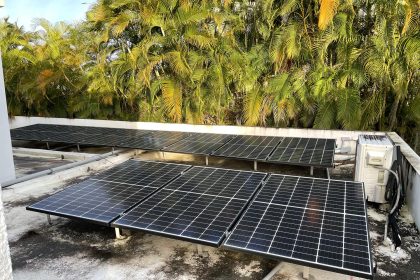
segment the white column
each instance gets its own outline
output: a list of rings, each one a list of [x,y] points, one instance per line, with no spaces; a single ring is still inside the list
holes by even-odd
[[[2,201],[2,197],[1,188],[0,190],[0,279],[9,280],[13,279],[12,278],[12,269],[10,256],[6,228],[5,220],[4,215],[4,210]]]
[[[15,170],[13,158],[11,138],[10,137],[10,130],[9,126],[7,106],[3,72],[1,56],[0,52],[0,183],[10,180],[15,179]]]

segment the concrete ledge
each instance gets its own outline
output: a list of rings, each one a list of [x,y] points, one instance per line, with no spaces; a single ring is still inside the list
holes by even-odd
[[[83,153],[71,152],[67,152],[48,150],[37,149],[23,148],[13,148],[13,154],[17,156],[25,156],[42,157],[55,158],[71,160],[83,160],[91,157],[96,155],[98,154]]]

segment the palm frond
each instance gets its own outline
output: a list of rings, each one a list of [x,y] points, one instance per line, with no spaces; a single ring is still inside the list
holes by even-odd
[[[263,100],[260,92],[258,88],[250,90],[246,94],[244,112],[244,117],[246,125],[255,125],[258,123],[262,106],[262,100]]]
[[[163,106],[167,115],[172,121],[176,122],[180,122],[182,119],[182,91],[180,85],[172,79],[167,78],[161,81],[161,86],[163,102]]]
[[[339,2],[339,0],[321,0],[320,10],[319,13],[318,26],[321,30],[325,30],[330,24],[332,21],[335,14],[336,13]]]
[[[338,91],[337,115],[339,121],[345,129],[350,129],[354,130],[359,128],[360,124],[361,117],[360,104],[360,97],[357,90],[351,89],[342,89]]]
[[[336,121],[336,106],[334,102],[330,100],[326,100],[326,101],[320,104],[317,111],[314,123],[314,128],[322,128],[327,129],[335,127]]]

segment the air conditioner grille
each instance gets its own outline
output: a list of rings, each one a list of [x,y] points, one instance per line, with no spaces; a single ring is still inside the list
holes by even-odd
[[[363,144],[384,145],[393,145],[389,138],[385,135],[360,135],[359,138],[359,142]]]

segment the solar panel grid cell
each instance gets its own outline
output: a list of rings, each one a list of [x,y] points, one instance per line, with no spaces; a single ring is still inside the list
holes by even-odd
[[[367,224],[362,183],[277,175],[271,175],[258,193],[225,242],[225,247],[257,253],[268,256],[286,259],[332,270],[344,272],[348,274],[372,277]]]
[[[333,165],[333,161],[335,145],[335,139],[306,138],[284,138],[277,147],[271,154],[267,160],[268,162],[279,163],[284,163],[304,165],[324,166],[328,167]]]
[[[45,136],[44,133],[36,131],[24,130],[11,130],[11,138],[14,140],[18,140],[37,141],[42,141]]]
[[[167,146],[168,146],[188,136],[187,133],[174,132],[164,131],[155,131],[148,133],[141,136],[133,137],[119,137],[119,142],[116,146],[130,148],[135,148],[147,150],[160,150]]]
[[[214,246],[219,246],[223,239],[226,232],[232,225],[257,189],[266,174],[204,167],[193,167],[185,173],[159,191],[147,200],[137,206],[113,223],[114,226],[137,229],[188,240]]]
[[[185,153],[198,154],[208,155],[210,154],[232,138],[232,135],[217,134],[203,133],[193,133],[188,136],[169,146],[163,149],[164,151],[173,152]]]
[[[107,225],[124,212],[153,193],[159,188],[189,168],[189,165],[149,162],[133,160],[129,160],[115,167],[78,184],[72,185],[61,191],[28,207],[27,209],[44,213],[86,220]]]
[[[157,188],[162,186],[174,178],[178,174],[180,174],[192,166],[181,164],[170,164],[158,162],[150,162],[134,160],[129,160],[103,172],[98,175],[92,177],[92,179],[112,182],[116,182],[124,184],[128,184],[155,187]]]
[[[28,209],[43,212],[89,220],[100,223],[108,224],[122,213],[123,211],[152,193],[157,188],[146,187],[142,187],[131,185],[124,185],[117,183],[93,180],[90,179],[68,188],[63,191],[58,193],[28,207]]]
[[[238,135],[233,139],[223,146],[211,154],[215,156],[220,156],[234,158],[243,158],[253,160],[266,160],[266,159],[275,147],[283,138],[279,137],[260,136],[256,136]]]

